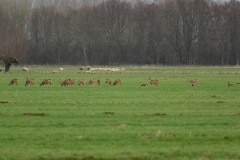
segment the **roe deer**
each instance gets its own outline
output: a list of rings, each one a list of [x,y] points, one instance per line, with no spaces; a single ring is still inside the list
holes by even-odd
[[[90,79],[89,82],[90,85],[95,84],[97,80],[94,78],[95,79]]]
[[[74,80],[72,79],[68,79],[64,80],[61,84],[61,86],[70,86],[74,85]]]
[[[25,86],[33,86],[35,83],[35,79],[28,79],[27,77],[25,84]]]
[[[106,79],[105,83],[106,85],[111,86],[111,80],[110,79]]]
[[[119,79],[118,79],[114,81],[113,86],[118,85],[122,85],[122,81]]]
[[[149,77],[151,87],[152,86],[154,86],[152,85],[158,86],[159,82],[157,79],[151,79],[151,77]]]
[[[52,85],[52,80],[50,79],[44,79],[40,85],[40,86],[47,85]]]
[[[15,85],[18,86],[18,79],[12,79],[9,84],[9,86],[11,85]]]
[[[97,80],[97,85],[100,85],[100,79]]]
[[[96,86],[96,84],[99,85],[100,85],[100,79],[92,78],[94,79],[90,79],[89,82],[90,86],[91,85],[95,84]]]
[[[199,84],[199,83],[197,79],[193,79],[195,80],[189,80],[189,83],[193,86],[195,86]]]
[[[80,79],[78,82],[78,84],[79,86],[84,85],[85,85],[85,81],[86,82],[84,79]]]

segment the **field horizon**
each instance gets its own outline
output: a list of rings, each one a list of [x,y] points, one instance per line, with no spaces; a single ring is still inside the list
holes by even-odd
[[[240,120],[240,98],[240,70],[237,66],[229,67],[190,66],[172,67],[146,66],[148,67],[130,66],[111,67],[95,66],[88,69],[77,66],[63,66],[63,70],[56,66],[40,66],[30,67],[29,73],[24,73],[21,66],[11,68],[11,74],[0,74],[0,141],[0,160],[22,160],[101,160],[122,159],[139,160],[176,159],[180,160],[193,159],[205,160],[210,159],[240,159]],[[77,81],[84,78],[87,82],[92,78],[101,79],[101,85],[90,85],[78,86]],[[104,83],[106,79],[116,80],[121,79],[123,85],[109,86]],[[75,86],[61,86],[60,82],[65,79],[75,79]],[[34,78],[37,82],[32,86],[24,87],[26,78]],[[52,79],[52,85],[40,86],[42,79]],[[9,81],[14,78],[18,78],[19,86],[9,86]],[[149,79],[158,79],[159,86],[150,86]],[[193,87],[189,82],[192,79],[197,79],[200,83]],[[139,86],[140,82],[148,86]],[[115,69],[119,70],[106,70],[106,68]],[[228,87],[228,83],[234,84]]]

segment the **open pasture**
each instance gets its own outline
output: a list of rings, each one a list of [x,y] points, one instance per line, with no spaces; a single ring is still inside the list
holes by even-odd
[[[123,159],[137,160],[154,159],[197,159],[201,160],[216,159],[229,159],[240,160],[240,83],[240,68],[236,67],[127,67],[116,72],[79,70],[79,67],[65,67],[61,72],[52,72],[58,68],[48,67],[39,67],[31,68],[29,73],[22,73],[21,68],[11,67],[12,74],[0,74],[0,160],[28,160],[79,160],[84,159],[88,160]],[[101,86],[91,85],[78,86],[77,81],[83,78],[87,81],[92,78],[101,79]],[[107,78],[111,80],[122,79],[122,85],[116,86],[108,86],[104,84]],[[75,85],[65,87],[60,85],[60,81],[70,78],[75,80]],[[37,82],[32,86],[25,87],[25,78],[34,78]],[[52,85],[40,86],[42,79],[52,79]],[[159,80],[159,86],[150,86],[149,77]],[[12,78],[18,78],[18,86],[7,86]],[[197,79],[200,83],[193,87],[189,82],[192,79]],[[140,82],[148,84],[140,87]],[[227,82],[235,84],[229,87]]]

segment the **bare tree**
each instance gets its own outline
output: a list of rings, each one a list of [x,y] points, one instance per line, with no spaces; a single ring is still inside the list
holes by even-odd
[[[102,31],[103,35],[103,39],[106,39],[106,51],[108,59],[108,64],[111,65],[113,64],[113,58],[115,54],[125,54],[120,52],[119,44],[121,44],[120,39],[121,41],[121,37],[129,24],[130,24],[129,17],[129,13],[130,15],[131,8],[130,4],[124,1],[116,0],[109,0],[102,2],[96,9],[96,13],[98,16],[98,24]]]
[[[29,4],[27,0],[19,1],[11,0],[13,1],[1,1],[0,6],[0,20],[1,18],[0,33],[1,37],[0,42],[0,54],[3,55],[13,56],[17,58],[19,62],[20,61],[25,57],[28,47],[28,42],[25,27],[26,26],[29,15]]]
[[[91,46],[93,42],[93,38],[95,30],[95,25],[93,20],[92,11],[92,10],[88,4],[86,3],[86,4],[81,6],[80,8],[76,10],[72,10],[71,12],[70,31],[69,31],[71,39],[71,48],[72,46],[74,52],[76,52],[76,56],[79,62],[83,61],[82,63],[85,65],[89,65],[90,51]]]
[[[162,0],[148,1],[143,0],[139,1],[119,0],[80,0],[53,0],[49,1],[43,0],[2,0],[0,4],[0,55],[12,55],[16,56],[20,59],[27,56],[26,63],[53,64],[80,64],[89,65],[102,64],[106,65],[121,64],[186,64],[184,65],[199,64],[234,65],[240,63],[240,28],[240,2],[236,0],[232,0],[221,3],[217,1],[205,0]]]
[[[230,60],[231,64],[235,64],[239,65],[240,59],[240,49],[239,45],[240,41],[240,2],[235,0],[231,0],[227,5],[226,18],[228,22],[228,26],[229,38],[229,46],[228,53],[231,58]]]
[[[148,18],[147,13],[147,8],[145,3],[141,1],[140,1],[135,5],[134,10],[134,16],[133,18],[135,23],[134,24],[134,30],[133,28],[134,35],[136,38],[136,50],[135,48],[137,55],[136,53],[136,57],[138,58],[138,63],[141,65],[145,63],[145,57],[147,46],[147,36],[148,34],[146,25],[147,25]]]

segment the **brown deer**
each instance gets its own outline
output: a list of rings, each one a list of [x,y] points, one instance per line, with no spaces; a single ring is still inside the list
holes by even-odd
[[[15,85],[18,86],[18,79],[12,79],[9,84],[9,86],[11,85]]]
[[[97,85],[100,85],[100,79],[97,80]]]
[[[92,78],[94,79],[90,79],[89,82],[90,85],[96,84],[94,85],[100,85],[100,79]]]
[[[40,86],[47,85],[52,85],[52,80],[50,79],[44,79],[40,85]]]
[[[106,85],[111,86],[111,80],[110,79],[106,79],[105,83]]]
[[[95,79],[90,79],[89,82],[90,85],[95,84],[97,80],[94,78]]]
[[[73,79],[68,79],[64,80],[61,84],[61,86],[71,86],[75,84],[73,83],[75,83]]]
[[[84,85],[85,85],[86,80],[84,79],[80,79],[78,82],[78,84],[79,86]]]
[[[122,81],[119,79],[118,79],[114,81],[113,86],[118,85],[122,85]]]
[[[69,79],[69,80],[68,82],[70,86],[75,84],[75,81],[73,79]]]
[[[192,80],[189,80],[189,83],[192,85],[190,86],[195,86],[199,84],[199,81],[196,79]]]
[[[35,83],[35,79],[28,79],[27,77],[25,84],[25,86],[33,86]]]
[[[61,86],[68,86],[68,81],[66,80],[62,81],[60,83]]]
[[[158,86],[159,82],[157,79],[151,79],[151,77],[149,77],[151,87],[152,86],[155,85],[153,86]]]

